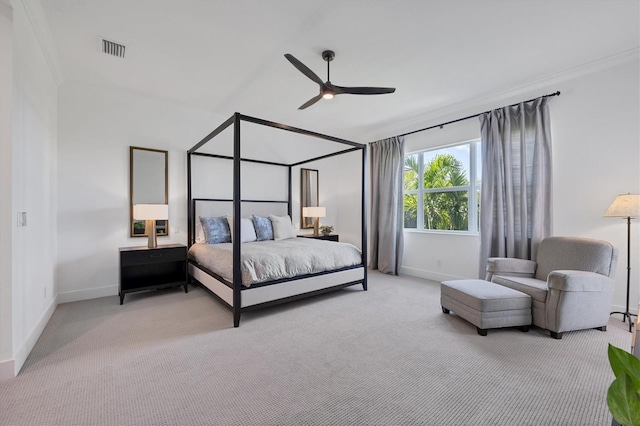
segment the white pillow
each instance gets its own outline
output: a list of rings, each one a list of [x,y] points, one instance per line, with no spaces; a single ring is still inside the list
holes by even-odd
[[[196,225],[196,238],[195,242],[198,243],[205,243],[206,241],[202,224],[200,220],[197,220]]]
[[[255,229],[252,221],[248,218],[241,218],[241,224],[240,222],[241,232],[241,243],[252,242],[257,240]],[[231,238],[233,242],[233,215],[227,215],[227,218],[232,236]]]
[[[289,215],[282,216],[280,217],[272,215],[268,215],[271,221],[273,226],[274,239],[276,241],[295,237],[295,234],[291,219]]]

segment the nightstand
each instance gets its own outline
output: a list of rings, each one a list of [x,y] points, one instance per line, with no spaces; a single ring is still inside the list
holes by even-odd
[[[135,247],[124,247],[119,249],[120,272],[119,289],[120,304],[123,304],[125,294],[129,293],[183,285],[186,294],[188,292],[187,269],[187,246],[180,244],[171,244],[167,245],[159,245],[155,248],[149,248],[145,246]]]
[[[322,234],[315,236],[311,234],[300,234],[302,235],[298,235],[298,237],[311,238],[315,239],[331,241],[338,242],[339,240],[339,234]]]

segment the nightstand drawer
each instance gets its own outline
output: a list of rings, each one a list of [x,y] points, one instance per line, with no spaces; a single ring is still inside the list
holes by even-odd
[[[156,263],[161,263],[185,260],[186,258],[186,247],[176,247],[174,248],[166,248],[130,251],[121,251],[121,266],[125,266]]]

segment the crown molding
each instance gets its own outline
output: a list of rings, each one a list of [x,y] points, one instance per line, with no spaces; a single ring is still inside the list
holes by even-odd
[[[367,140],[379,139],[411,131],[431,125],[435,125],[444,118],[450,119],[453,115],[462,111],[472,111],[476,109],[478,114],[489,109],[486,105],[495,105],[499,106],[507,99],[516,97],[539,90],[545,89],[549,92],[549,87],[563,82],[630,62],[640,60],[640,48],[636,47],[625,51],[555,73],[548,74],[525,83],[507,88],[497,92],[487,93],[459,102],[432,109],[427,109],[415,114],[410,118],[381,127],[366,135]],[[539,93],[544,96],[547,93]]]
[[[58,60],[58,56],[48,24],[40,1],[15,0],[13,4],[20,4],[24,9],[35,34],[51,73],[57,86],[60,86],[64,80],[62,69]]]

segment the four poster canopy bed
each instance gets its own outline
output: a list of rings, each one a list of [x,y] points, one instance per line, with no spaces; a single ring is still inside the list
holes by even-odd
[[[365,205],[365,181],[366,145],[236,113],[187,152],[189,274],[192,280],[202,285],[233,311],[234,327],[239,327],[241,314],[245,311],[359,284],[367,291],[367,245]],[[360,231],[357,239],[360,249],[351,244],[296,237],[291,218],[294,204],[299,203],[293,196],[293,170],[317,161],[324,161],[348,153],[361,156],[351,167],[361,167],[360,184],[356,192],[360,195]]]

